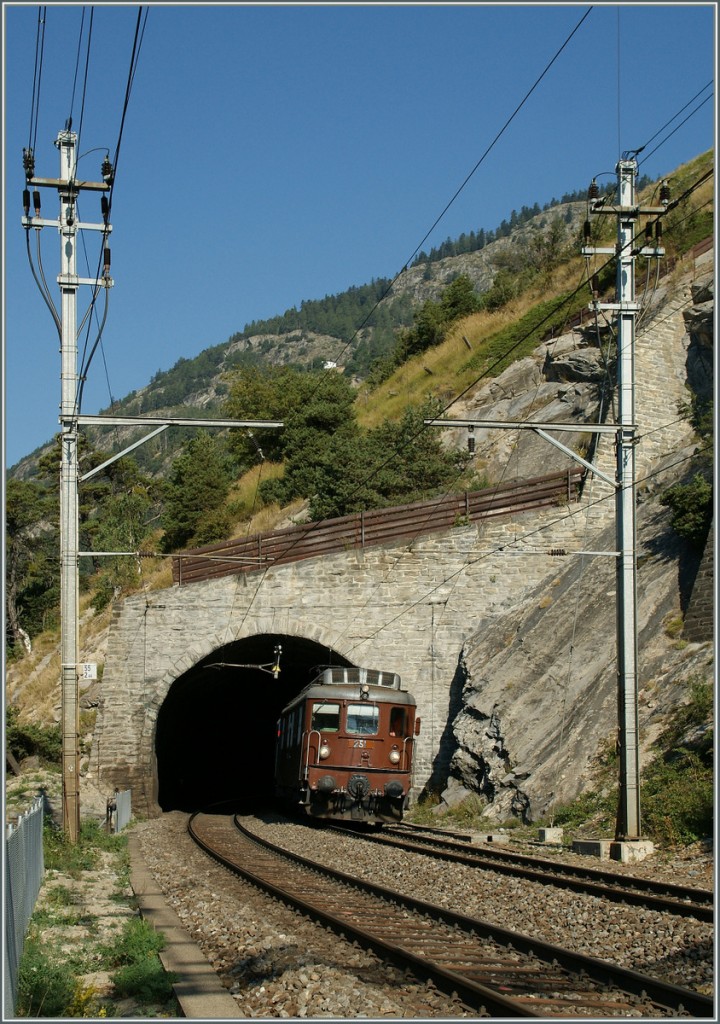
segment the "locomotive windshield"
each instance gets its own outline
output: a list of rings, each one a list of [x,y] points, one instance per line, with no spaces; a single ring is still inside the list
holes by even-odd
[[[312,723],[311,728],[322,732],[335,732],[339,730],[340,712],[340,704],[329,702],[314,703],[312,711]]]
[[[375,705],[370,705],[366,703],[360,704],[349,704],[347,710],[347,732],[350,734],[358,734],[362,735],[375,734],[378,732],[379,715],[379,708]]]

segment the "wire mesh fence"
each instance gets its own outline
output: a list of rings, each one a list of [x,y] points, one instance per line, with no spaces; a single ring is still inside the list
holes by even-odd
[[[5,859],[5,931],[4,954],[4,1020],[14,1016],[17,1003],[19,966],[23,950],[27,927],[34,909],[44,873],[43,832],[43,800],[41,796],[24,815],[20,815],[16,825],[8,824],[6,828]]]

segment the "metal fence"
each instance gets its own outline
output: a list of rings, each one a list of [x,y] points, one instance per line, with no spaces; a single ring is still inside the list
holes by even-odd
[[[14,1017],[17,1002],[19,965],[23,950],[27,927],[35,906],[44,873],[43,832],[43,800],[41,796],[24,815],[20,815],[16,825],[8,824],[6,828],[5,859],[5,931],[4,954],[4,1020]]]
[[[131,790],[120,791],[116,790],[114,795],[107,803],[107,821],[109,830],[114,833],[120,832],[129,822],[131,817]]]
[[[580,465],[542,476],[495,485],[486,489],[388,508],[370,510],[205,546],[173,556],[173,582],[182,585],[344,551],[398,542],[408,542],[426,534],[488,519],[577,500],[585,471]],[[582,433],[582,425],[578,425],[578,433]]]

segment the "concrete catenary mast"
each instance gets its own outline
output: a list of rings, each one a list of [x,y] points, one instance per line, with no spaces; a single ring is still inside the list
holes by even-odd
[[[662,183],[659,206],[636,206],[635,199],[636,160],[625,153],[616,166],[618,205],[609,204],[593,179],[589,192],[590,213],[613,214],[618,218],[617,243],[610,247],[591,246],[588,221],[582,255],[588,257],[601,254],[617,258],[616,301],[611,303],[592,302],[591,309],[613,311],[617,316],[617,375],[618,419],[615,424],[583,424],[583,430],[595,433],[614,433],[616,438],[616,472],[614,481],[551,435],[549,431],[577,430],[577,424],[560,423],[491,421],[475,419],[447,419],[425,420],[426,425],[449,427],[516,429],[532,430],[614,487],[616,516],[617,701],[618,705],[619,799],[615,839],[618,844],[628,841],[637,843],[641,838],[639,746],[638,731],[638,670],[635,492],[635,455],[636,435],[634,391],[635,318],[640,306],[635,301],[634,269],[636,257],[657,258],[665,255],[661,245],[661,216],[667,212],[670,195],[667,183]],[[656,215],[654,240],[651,231],[645,233],[645,245],[637,246],[636,225],[641,215]]]
[[[59,230],[61,246],[59,284],[61,292],[60,316],[56,313],[48,294],[43,292],[60,334],[61,350],[61,465],[60,470],[61,662],[63,828],[69,842],[76,843],[80,829],[79,746],[79,616],[79,546],[78,487],[80,483],[171,425],[228,428],[282,428],[283,422],[216,419],[80,416],[77,359],[77,293],[80,285],[88,285],[95,290],[95,296],[114,283],[110,277],[110,251],[106,243],[112,229],[108,221],[109,205],[105,194],[111,191],[114,173],[109,160],[102,162],[102,182],[80,181],[77,176],[77,137],[68,123],[55,142],[60,154],[60,176],[56,179],[35,177],[35,159],[32,150],[24,150],[23,159],[27,186],[23,196],[24,215],[21,222],[25,230],[53,227]],[[149,425],[156,427],[151,433],[83,476],[78,473],[78,429],[81,424],[138,426]],[[103,273],[99,278],[82,278],[77,275],[77,236],[79,229],[103,232]],[[102,194],[103,224],[80,223],[77,219],[77,198],[81,191],[93,191]],[[57,190],[60,202],[58,220],[42,219],[39,186]],[[30,216],[30,186],[34,187],[33,200],[34,216]],[[108,555],[130,554],[126,552],[102,552]]]

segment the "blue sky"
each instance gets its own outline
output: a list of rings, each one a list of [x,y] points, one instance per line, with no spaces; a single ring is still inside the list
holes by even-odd
[[[399,4],[150,5],[124,126],[112,206],[112,288],[106,327],[85,386],[82,412],[93,413],[149,382],[155,372],[227,339],[247,323],[400,270],[591,5]],[[513,211],[585,187],[593,176],[612,174],[619,154],[652,141],[640,157],[640,173],[657,177],[714,146],[716,52],[715,3],[595,5],[422,247],[427,249],[465,231],[496,228]],[[56,177],[60,171],[54,141],[69,116],[80,130],[81,176],[97,181],[105,149],[115,154],[139,6],[95,6],[86,77],[85,64],[91,8],[72,4],[47,4],[36,129],[31,121],[39,6],[3,3],[4,33],[4,256],[5,462],[9,467],[58,431],[60,364],[56,330],[31,275],[22,225],[23,150],[34,137],[37,176]],[[60,256],[57,232],[45,227],[41,235],[43,265],[55,299]],[[86,232],[89,270],[81,257],[79,273],[94,274],[99,236]],[[99,200],[83,195],[80,219],[99,221]],[[57,199],[43,189],[43,216],[57,216]],[[80,319],[89,296],[80,289]]]

